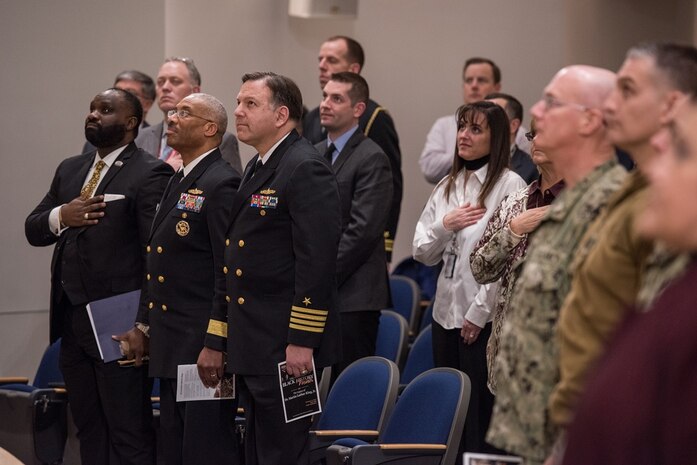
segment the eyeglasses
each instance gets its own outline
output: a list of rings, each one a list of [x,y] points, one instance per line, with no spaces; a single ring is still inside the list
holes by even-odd
[[[525,133],[524,135],[527,140],[531,142],[532,142],[536,135],[536,132],[532,130],[530,131]]]
[[[548,111],[552,109],[567,106],[577,109],[581,111],[585,111],[589,109],[589,108],[583,105],[577,103],[569,102],[565,102],[561,101],[549,94],[544,94],[541,100],[544,106],[545,111]]]
[[[185,119],[191,116],[198,118],[211,123],[216,123],[209,119],[196,115],[185,109],[174,109],[167,112],[168,118],[172,118],[176,115],[179,119]]]

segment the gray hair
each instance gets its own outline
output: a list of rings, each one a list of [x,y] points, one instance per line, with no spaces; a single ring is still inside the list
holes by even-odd
[[[227,129],[228,122],[228,118],[226,110],[221,101],[209,94],[203,93],[193,93],[184,98],[183,100],[196,100],[201,102],[204,106],[205,116],[211,120],[217,125],[218,129],[217,133],[221,135],[224,134]]]
[[[165,59],[164,63],[171,62],[181,62],[187,67],[191,81],[194,85],[199,86],[201,85],[201,76],[195,64],[194,63],[193,59],[186,57],[181,57],[173,56]]]

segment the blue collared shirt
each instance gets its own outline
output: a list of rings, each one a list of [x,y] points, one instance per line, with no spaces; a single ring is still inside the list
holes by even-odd
[[[332,164],[334,163],[348,141],[358,128],[358,125],[357,125],[350,129],[340,136],[334,141],[327,137],[327,149],[333,142],[335,149],[332,155]]]

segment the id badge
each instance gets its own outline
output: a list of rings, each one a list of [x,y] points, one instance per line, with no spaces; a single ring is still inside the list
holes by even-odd
[[[457,258],[457,254],[450,252],[446,252],[444,259],[444,277],[447,279],[452,279],[454,275],[454,270]]]

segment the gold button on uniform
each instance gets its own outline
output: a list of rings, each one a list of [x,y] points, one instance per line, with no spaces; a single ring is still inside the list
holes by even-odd
[[[225,241],[225,245],[228,246],[229,246],[230,242],[229,238],[228,237]]]
[[[266,215],[266,211],[262,209],[261,211],[260,209],[260,214],[261,216],[265,216]]]
[[[152,302],[151,301],[148,305],[149,309],[152,309],[154,307],[154,303]]]
[[[235,272],[238,277],[241,277],[242,275],[242,270],[240,269],[236,269],[236,272]]]
[[[162,283],[165,281],[165,278],[162,276],[158,276],[158,280],[161,284]]]
[[[228,296],[225,297],[225,298],[228,303],[231,302],[231,298]]]
[[[167,311],[167,306],[164,304],[163,303],[161,307],[163,311]]]
[[[164,252],[163,251],[163,248],[160,246],[157,247],[157,252],[160,253]]]
[[[151,247],[149,244],[146,248],[146,250],[148,253],[151,252]]]
[[[148,273],[146,276],[147,280],[150,280],[151,279],[151,275]]]
[[[225,266],[224,265],[223,270],[224,274],[227,274],[228,272],[228,268]]]
[[[238,304],[240,305],[244,304],[245,300],[243,297],[239,297],[237,300]]]
[[[245,244],[244,240],[239,240],[238,244],[241,249],[242,246],[243,248]]]
[[[182,214],[182,218],[184,218],[184,219],[188,217],[187,213],[185,212],[183,213]]]

